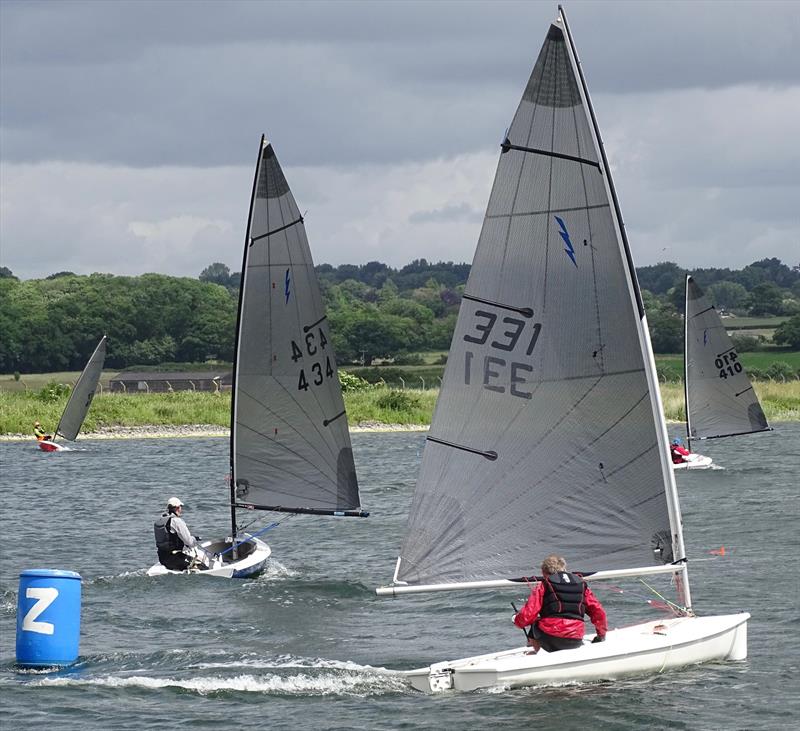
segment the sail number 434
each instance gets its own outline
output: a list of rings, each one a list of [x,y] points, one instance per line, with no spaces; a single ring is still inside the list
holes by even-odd
[[[512,353],[520,344],[525,347],[524,353],[527,357],[533,353],[541,331],[541,323],[532,323],[528,320],[508,316],[498,320],[497,314],[482,310],[476,310],[475,315],[478,320],[474,326],[474,331],[463,336],[465,342],[481,346],[488,344],[492,348],[499,352],[495,355],[485,355],[482,362],[474,362],[476,354],[469,350],[465,351],[465,384],[470,385],[474,379],[480,379],[485,389],[499,393],[507,392],[516,397],[530,399],[532,394],[524,389],[524,384],[528,383],[525,375],[533,371],[533,367],[528,363],[511,360],[502,353]]]
[[[311,358],[320,358],[310,365],[307,374],[305,368],[300,369],[298,377],[298,390],[307,391],[310,386],[320,386],[326,378],[332,378],[334,374],[334,369],[329,356],[324,352],[328,343],[327,339],[322,329],[318,328],[316,332],[312,330],[305,334],[303,345],[305,349],[301,348],[295,340],[291,340],[292,360],[296,363],[307,355]]]

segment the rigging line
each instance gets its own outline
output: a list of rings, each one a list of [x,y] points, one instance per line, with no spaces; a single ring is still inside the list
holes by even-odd
[[[655,588],[651,586],[645,581],[639,577],[638,581],[652,592],[656,596],[670,606],[682,612],[686,612],[686,607],[683,607],[671,601],[658,592]]]
[[[532,318],[534,313],[533,309],[529,307],[518,307],[485,299],[470,295],[462,294],[462,299],[466,299],[472,301],[516,312],[527,318]]]
[[[257,241],[272,236],[293,226],[299,223],[305,222],[303,216],[300,217],[291,222],[280,227],[257,236],[250,239],[250,247]]]
[[[547,209],[527,211],[523,211],[508,213],[488,214],[484,215],[486,219],[497,219],[505,217],[511,218],[541,215],[548,215],[552,213],[567,213],[585,210],[591,210],[610,209],[610,203],[594,204],[589,205],[588,201],[586,206],[574,206],[556,207],[551,209]]]
[[[533,148],[512,144],[507,137],[501,145],[502,155],[510,150],[514,150],[562,159],[579,163],[583,165],[589,165],[600,169],[599,162],[563,153],[559,153],[554,151],[549,151],[538,148]]]
[[[496,452],[489,450],[485,451],[457,444],[433,437],[427,436],[425,441],[428,441],[457,449],[481,456],[491,461],[496,460],[498,456]]]

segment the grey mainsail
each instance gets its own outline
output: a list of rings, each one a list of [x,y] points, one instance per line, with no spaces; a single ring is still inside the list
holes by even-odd
[[[551,26],[505,140],[449,354],[445,375],[425,448],[406,533],[395,573],[395,582],[426,585],[486,581],[535,575],[539,560],[553,551],[567,556],[571,567],[586,572],[656,565],[683,558],[679,507],[666,451],[666,433],[641,301],[607,162],[563,13]]]
[[[87,415],[102,373],[106,352],[106,336],[103,336],[96,347],[74,387],[60,420],[55,433],[68,440],[75,440]]]
[[[258,157],[242,271],[232,414],[231,463],[236,505],[292,512],[329,513],[360,510],[359,494],[346,416],[329,329],[302,218],[271,144],[262,138]]]
[[[722,437],[764,431],[770,429],[760,403],[733,344],[724,327],[717,311],[691,276],[687,276],[686,286],[685,333],[685,379],[687,430],[689,440]]]

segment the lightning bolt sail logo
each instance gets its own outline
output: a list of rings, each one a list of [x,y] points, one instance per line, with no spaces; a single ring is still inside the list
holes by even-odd
[[[290,286],[291,280],[290,273],[290,269],[287,268],[285,274],[285,304],[287,304],[290,296]]]
[[[564,222],[559,216],[553,216],[558,223],[561,230],[559,233],[565,244],[565,252],[571,260],[573,264],[577,267],[574,248]]]

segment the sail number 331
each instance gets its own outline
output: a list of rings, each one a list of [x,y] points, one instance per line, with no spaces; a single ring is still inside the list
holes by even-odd
[[[499,393],[508,393],[518,398],[530,399],[533,395],[523,387],[527,383],[526,374],[533,372],[533,367],[528,363],[511,360],[502,353],[512,353],[520,346],[525,346],[525,356],[531,356],[538,341],[541,330],[541,323],[532,323],[528,320],[508,316],[498,320],[497,314],[482,310],[476,310],[475,317],[479,319],[474,326],[474,330],[463,337],[465,342],[481,346],[487,345],[499,352],[495,355],[484,355],[483,362],[475,362],[475,353],[468,349],[465,353],[465,384],[470,385],[474,382],[481,382],[485,389]]]
[[[312,330],[305,334],[303,342],[305,349],[301,348],[295,340],[291,340],[292,360],[296,363],[307,356],[311,358],[319,358],[308,367],[308,374],[305,367],[301,368],[298,375],[298,390],[307,391],[310,386],[320,386],[326,378],[333,378],[334,370],[330,357],[325,352],[328,341],[320,327],[316,331]]]

